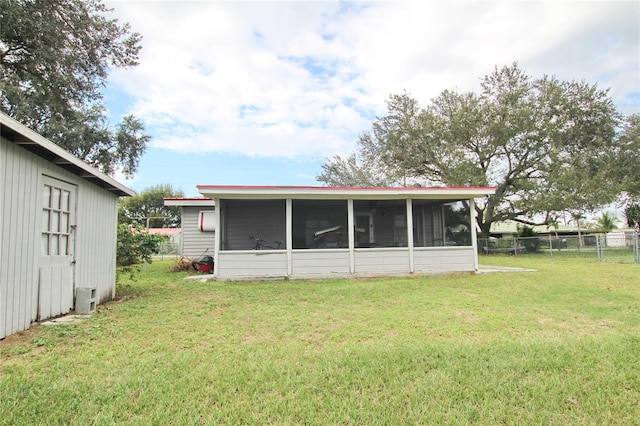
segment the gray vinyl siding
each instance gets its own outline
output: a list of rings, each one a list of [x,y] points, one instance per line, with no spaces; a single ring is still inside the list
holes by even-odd
[[[405,248],[387,248],[383,249],[356,249],[354,256],[354,269],[356,274],[401,274],[410,272],[409,255],[409,250]]]
[[[414,264],[415,272],[421,272],[425,273],[432,272],[470,272],[475,270],[474,251],[474,247],[441,247],[437,248],[418,248],[414,249]]]
[[[218,253],[218,274],[220,278],[225,279],[229,278],[234,279],[270,277],[283,277],[287,276],[287,255],[286,251],[250,251],[240,251],[226,252],[222,251]]]
[[[197,259],[205,253],[205,249],[207,255],[213,256],[215,247],[215,232],[202,232],[199,228],[199,215],[200,211],[214,211],[215,207],[189,206],[183,206],[181,216],[182,239],[181,248],[181,255],[187,257]]]
[[[320,250],[295,250],[292,254],[292,275],[302,277],[341,276],[347,276],[350,272],[350,257],[348,249],[322,249]]]
[[[75,243],[75,286],[96,286],[100,303],[113,298],[115,291],[115,258],[117,215],[117,197],[109,192],[4,139],[0,138],[0,242],[0,338],[28,328],[37,317],[40,244],[41,192],[41,176],[48,175],[77,186],[77,199]]]

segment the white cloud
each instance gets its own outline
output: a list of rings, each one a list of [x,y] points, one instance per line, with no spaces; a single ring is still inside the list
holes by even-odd
[[[424,105],[444,89],[476,90],[481,77],[498,67],[517,61],[527,73],[538,76],[549,74],[568,80],[584,80],[611,88],[611,95],[625,113],[639,112],[639,34],[637,18],[640,8],[635,2],[463,2],[393,1],[368,3],[348,2],[110,2],[118,17],[144,36],[139,66],[130,70],[117,70],[110,80],[133,98],[132,111],[144,121],[153,136],[153,146],[186,152],[190,150],[236,152],[248,155],[283,157],[311,156],[325,157],[350,151],[359,133],[368,130],[374,115],[384,113],[389,94],[407,91]]]

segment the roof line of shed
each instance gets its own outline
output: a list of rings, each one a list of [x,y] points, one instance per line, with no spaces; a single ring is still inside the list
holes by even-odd
[[[119,196],[132,196],[136,195],[135,191],[128,188],[80,159],[53,142],[44,137],[28,127],[5,114],[0,112],[0,134],[8,140],[48,160],[62,168]]]

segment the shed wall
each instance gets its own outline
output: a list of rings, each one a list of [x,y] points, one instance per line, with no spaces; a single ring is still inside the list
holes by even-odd
[[[96,286],[99,303],[113,298],[115,291],[115,258],[117,215],[117,197],[107,191],[4,139],[0,138],[0,256],[0,338],[28,328],[37,317],[38,295],[38,273],[40,249],[40,236],[39,219],[41,215],[40,176],[48,175],[78,186],[78,205],[76,218],[75,249],[76,258],[75,271],[75,286]]]
[[[182,239],[181,254],[186,257],[193,258],[199,258],[205,251],[208,255],[213,256],[215,245],[215,232],[203,232],[198,229],[199,211],[214,211],[215,207],[189,206],[183,206],[181,216]]]

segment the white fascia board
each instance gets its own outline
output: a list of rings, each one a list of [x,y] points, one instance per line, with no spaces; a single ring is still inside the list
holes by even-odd
[[[262,186],[220,186],[198,185],[199,192],[205,197],[227,199],[280,199],[284,198],[301,199],[365,199],[369,200],[376,199],[442,199],[440,200],[478,198],[494,194],[497,188],[491,187],[432,187],[428,188],[422,187],[353,188],[337,187],[292,187],[276,186],[272,187]]]
[[[212,199],[204,198],[164,198],[164,206],[175,206],[188,207],[192,206],[201,207],[214,207],[216,202]]]

